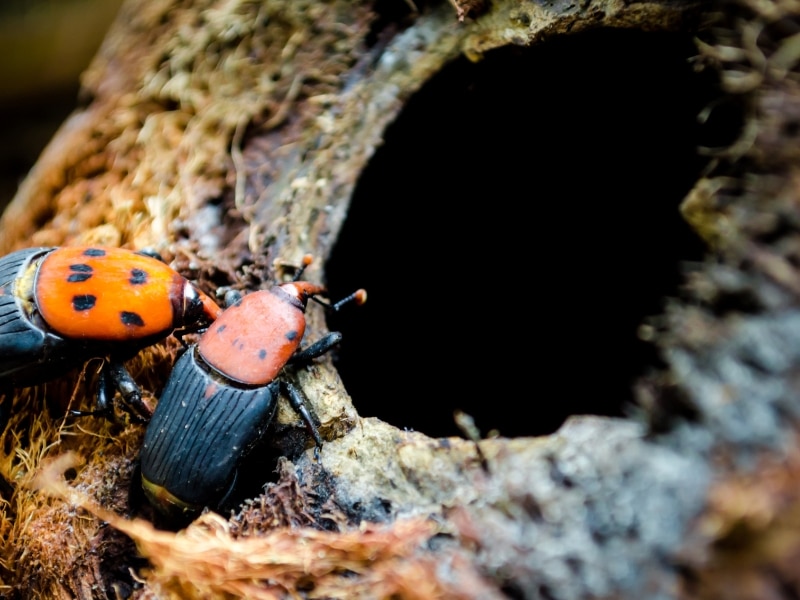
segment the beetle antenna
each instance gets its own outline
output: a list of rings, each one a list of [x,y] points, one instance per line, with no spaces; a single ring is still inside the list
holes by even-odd
[[[310,298],[327,309],[336,312],[343,306],[354,301],[357,305],[361,305],[365,303],[367,298],[367,292],[362,288],[332,304],[326,301],[320,299],[315,296],[310,296]]]
[[[291,281],[294,282],[298,281],[302,276],[307,268],[313,261],[313,257],[310,253],[303,256],[301,265],[296,272]]]

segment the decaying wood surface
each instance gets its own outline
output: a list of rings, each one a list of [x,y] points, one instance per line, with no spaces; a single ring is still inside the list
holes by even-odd
[[[0,463],[9,483],[2,521],[2,583],[9,598],[287,598],[791,598],[800,593],[794,559],[798,552],[798,381],[800,350],[795,139],[799,121],[794,39],[799,9],[790,2],[730,4],[701,42],[702,55],[747,108],[742,137],[724,152],[684,204],[684,213],[718,255],[688,276],[688,301],[674,301],[650,335],[662,350],[668,368],[639,384],[640,418],[574,417],[554,435],[540,438],[434,439],[358,415],[328,358],[297,375],[314,406],[326,444],[317,463],[293,414],[282,407],[273,444],[280,455],[279,477],[229,519],[210,512],[180,531],[153,528],[148,510],[135,500],[135,465],[143,428],[62,418],[66,403],[89,403],[81,377],[18,392]],[[449,61],[462,54],[476,60],[495,47],[534,45],[551,37],[603,26],[654,31],[696,27],[706,7],[686,3],[589,0],[582,2],[409,4],[402,23],[383,23],[372,3],[128,0],[84,79],[84,104],[58,132],[0,221],[0,252],[30,245],[92,243],[155,248],[210,293],[222,286],[255,289],[309,252],[319,257],[308,276],[318,278],[345,218],[355,182],[405,101]],[[131,361],[133,373],[153,403],[178,348],[169,340]],[[311,334],[323,333],[322,317],[310,310]]]

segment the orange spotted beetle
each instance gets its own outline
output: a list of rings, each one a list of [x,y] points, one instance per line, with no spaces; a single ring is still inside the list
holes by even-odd
[[[105,358],[101,368],[95,410],[72,414],[96,414],[114,418],[112,398],[117,389],[122,395],[125,409],[135,420],[146,421],[150,412],[142,400],[139,388],[122,364],[142,349],[174,333],[177,337],[204,329],[220,315],[222,309],[209,297],[154,255],[120,248],[91,247],[33,247],[13,252],[0,259],[0,393],[55,379],[95,358]],[[1,417],[7,417],[9,403],[6,399]]]
[[[298,280],[312,258],[306,258],[292,281],[230,299],[223,313],[177,361],[147,428],[140,456],[142,487],[149,502],[164,514],[190,516],[205,507],[218,510],[230,496],[236,482],[237,467],[264,434],[275,413],[279,394],[283,392],[296,412],[302,417],[316,444],[316,453],[322,447],[322,440],[299,389],[282,377],[285,365],[301,366],[330,350],[341,341],[341,334],[333,331],[301,351],[300,346],[306,328],[305,313],[308,300],[312,299],[334,312],[349,302],[365,303],[367,293],[361,289],[332,305],[316,297],[327,292],[325,287]]]

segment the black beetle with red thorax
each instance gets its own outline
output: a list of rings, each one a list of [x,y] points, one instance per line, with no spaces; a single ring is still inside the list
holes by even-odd
[[[236,488],[237,470],[244,458],[263,437],[275,414],[279,395],[283,394],[304,421],[316,444],[315,453],[320,451],[322,440],[300,390],[284,376],[284,366],[300,367],[330,350],[341,341],[341,334],[333,331],[304,349],[299,349],[306,328],[305,309],[310,298],[333,312],[352,302],[363,304],[367,293],[361,289],[332,305],[316,297],[327,292],[323,286],[299,280],[312,258],[305,257],[303,265],[291,281],[235,298],[196,343],[188,348],[176,363],[147,428],[140,456],[142,486],[146,497],[161,512],[168,515],[192,515],[206,507],[217,511]]]

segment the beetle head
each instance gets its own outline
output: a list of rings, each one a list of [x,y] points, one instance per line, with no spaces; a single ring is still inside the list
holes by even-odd
[[[280,289],[301,305],[304,310],[307,305],[308,300],[320,294],[325,294],[327,290],[324,286],[319,285],[304,281],[294,281],[288,283],[280,284]]]
[[[183,292],[183,303],[181,313],[176,315],[176,327],[185,331],[196,331],[205,328],[218,318],[222,310],[210,297],[187,281],[185,284]]]

